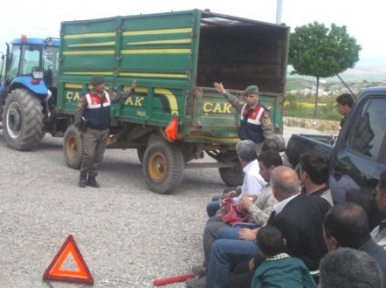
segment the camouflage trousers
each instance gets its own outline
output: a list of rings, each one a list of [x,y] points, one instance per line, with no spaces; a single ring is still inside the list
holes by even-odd
[[[102,162],[105,150],[107,139],[109,135],[109,129],[99,130],[88,128],[83,134],[83,151],[81,169],[81,174],[90,176],[95,178],[98,174],[98,165]]]

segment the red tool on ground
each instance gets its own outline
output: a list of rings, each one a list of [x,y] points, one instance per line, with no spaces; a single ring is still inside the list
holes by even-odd
[[[192,273],[190,274],[185,274],[177,276],[175,276],[167,278],[154,280],[153,283],[154,286],[160,286],[174,283],[178,282],[182,282],[188,280],[186,279],[194,278],[196,275]]]

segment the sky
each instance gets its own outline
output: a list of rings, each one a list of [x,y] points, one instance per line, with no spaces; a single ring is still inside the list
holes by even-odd
[[[133,0],[88,1],[70,0],[15,0],[3,5],[3,12],[0,18],[0,52],[5,52],[5,43],[25,33],[28,37],[59,37],[60,22],[66,21],[130,15],[144,14],[195,9],[208,9],[212,12],[253,19],[272,23],[276,21],[277,0],[240,0],[234,1],[220,0]],[[372,62],[386,67],[386,37],[384,31],[385,23],[386,0],[282,0],[282,13],[281,22],[291,27],[291,33],[296,27],[315,22],[323,23],[328,27],[333,23],[339,26],[346,25],[348,34],[356,39],[358,44],[362,46],[359,65],[365,62]],[[14,3],[18,8],[11,7]]]

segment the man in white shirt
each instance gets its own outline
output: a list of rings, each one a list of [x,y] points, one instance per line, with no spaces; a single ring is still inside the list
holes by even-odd
[[[242,186],[238,186],[233,190],[225,193],[221,196],[215,197],[207,206],[207,213],[209,217],[215,216],[216,212],[220,209],[221,205],[221,200],[225,198],[233,198],[238,202],[244,195],[253,197],[253,200],[257,198],[263,188],[267,184],[260,174],[259,165],[257,159],[256,149],[256,145],[253,141],[249,140],[244,140],[237,143],[236,147],[236,151],[238,155],[239,160],[245,174]]]
[[[256,158],[258,154],[254,154],[255,158],[252,162],[247,159],[243,158],[246,157],[254,153],[249,153],[250,146],[256,146],[251,140],[245,140],[240,142],[236,145],[236,149],[238,153],[239,160],[243,169],[245,176],[243,181],[243,185],[241,187],[241,194],[233,198],[237,201],[240,200],[242,196],[258,196],[263,188],[267,184],[260,174],[259,164]]]

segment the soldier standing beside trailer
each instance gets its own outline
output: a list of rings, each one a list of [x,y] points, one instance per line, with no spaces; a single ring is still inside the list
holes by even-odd
[[[111,104],[130,97],[135,90],[136,86],[136,79],[132,82],[130,90],[119,93],[106,92],[105,87],[105,79],[101,76],[94,76],[91,81],[93,87],[91,91],[83,96],[81,100],[79,100],[75,116],[75,123],[78,128],[83,131],[83,147],[84,149],[81,164],[79,183],[79,187],[83,188],[87,185],[96,188],[100,187],[96,180],[98,173],[98,166],[102,161],[105,150],[107,139],[109,135],[110,117],[110,108]]]
[[[246,100],[244,104],[240,102],[237,96],[233,95],[225,90],[222,83],[213,82],[215,89],[225,97],[232,106],[241,112],[240,126],[239,131],[239,138],[242,140],[251,140],[257,144],[258,153],[260,152],[262,143],[265,138],[271,138],[274,134],[274,127],[271,118],[271,114],[269,110],[261,104],[259,102],[259,91],[258,86],[253,85],[249,86],[245,89],[245,94]]]

